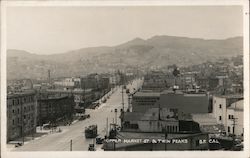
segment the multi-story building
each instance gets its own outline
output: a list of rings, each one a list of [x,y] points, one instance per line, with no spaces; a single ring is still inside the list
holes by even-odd
[[[37,105],[35,92],[31,90],[27,90],[25,91],[21,91],[13,93],[9,93],[7,96],[7,141],[9,141],[17,139],[25,136],[30,134],[34,134],[36,131],[36,113]]]
[[[180,125],[179,120],[190,120],[192,119],[190,114],[197,113],[208,113],[210,104],[208,95],[204,93],[187,94],[180,91],[165,91],[160,93],[158,92],[148,92],[142,91],[134,94],[132,102],[132,112],[124,113],[124,116],[122,120],[125,127],[130,127],[133,129],[137,129],[141,131],[152,132],[157,132],[161,131],[165,126],[171,131],[179,132],[180,127],[186,126],[181,123]]]
[[[57,97],[53,96],[51,97],[43,98],[39,98],[37,101],[37,123],[41,126],[46,123],[56,123],[56,122],[64,119],[65,121],[66,119],[68,120],[72,119],[72,117],[74,110],[74,101],[73,96],[59,96]]]
[[[239,100],[239,101],[232,103],[227,109],[227,118],[226,125],[225,125],[227,128],[226,133],[229,134],[234,134],[238,136],[243,136],[244,130],[243,122],[244,114],[243,110],[244,108],[243,104],[243,100]]]
[[[54,83],[55,87],[60,88],[65,88],[70,89],[79,88],[81,83],[81,79],[79,78],[75,78],[71,77],[73,78],[66,78],[62,80],[58,81],[55,81]]]
[[[232,104],[238,101],[243,99],[243,96],[241,95],[220,95],[218,96],[213,96],[213,103],[212,112],[214,116],[215,117],[218,124],[220,124],[224,125],[225,129],[228,129],[227,124],[228,118],[227,114],[227,110],[230,106]]]
[[[208,113],[210,108],[209,97],[210,96],[206,93],[185,93],[182,91],[177,91],[179,90],[175,91],[165,91],[161,93],[159,103],[161,107],[170,108],[176,108],[185,113],[190,113],[188,114],[197,113]]]
[[[145,90],[149,90],[156,91],[160,92],[166,89],[167,87],[166,76],[163,72],[159,71],[153,71],[144,76],[144,82],[142,86],[142,89]]]
[[[143,92],[138,92],[133,95],[132,100],[132,106],[133,104],[132,111],[135,112],[139,112],[143,113],[149,109],[154,107],[156,106],[155,104],[160,98],[160,94],[159,92],[145,91],[141,91]]]

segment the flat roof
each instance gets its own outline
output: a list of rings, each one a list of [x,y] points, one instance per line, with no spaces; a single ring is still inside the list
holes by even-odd
[[[24,96],[31,95],[35,94],[35,90],[22,90],[24,91],[20,91],[12,92],[7,94],[7,98],[16,97]]]
[[[56,89],[47,89],[46,92],[52,92],[67,93],[82,93],[86,92],[85,93],[93,91],[91,90],[93,89],[88,89],[82,90],[84,89],[70,90]]]
[[[147,91],[141,92],[142,91],[135,93],[134,96],[139,97],[160,97],[160,92]]]
[[[230,94],[226,95],[215,95],[215,97],[228,98],[228,99],[231,98],[243,98],[243,94]]]

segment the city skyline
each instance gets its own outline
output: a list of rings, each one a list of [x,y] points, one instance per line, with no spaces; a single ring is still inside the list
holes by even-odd
[[[17,7],[19,8],[12,7],[7,9],[7,49],[18,49],[27,51],[31,53],[43,55],[64,53],[68,51],[87,47],[110,46],[118,45],[138,37],[146,40],[156,35],[164,35],[208,39],[224,39],[239,36],[243,36],[243,28],[242,7],[238,6],[178,6],[132,7],[121,7],[118,6],[114,7]]]

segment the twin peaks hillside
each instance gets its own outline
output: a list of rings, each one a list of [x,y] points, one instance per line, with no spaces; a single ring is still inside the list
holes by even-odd
[[[153,66],[161,67],[172,64],[175,64],[179,66],[198,64],[208,60],[213,61],[221,57],[226,58],[242,54],[243,52],[243,37],[238,37],[230,38],[223,40],[207,40],[195,38],[178,37],[170,36],[155,36],[146,40],[138,38],[132,40],[120,45],[112,47],[100,47],[86,48],[75,50],[61,54],[47,55],[41,55],[31,54],[34,52],[28,52],[20,50],[9,49],[7,52],[7,71],[8,79],[35,78],[46,78],[48,69],[50,69],[53,77],[70,76],[78,76],[94,72],[105,72],[117,70],[117,69],[132,68],[138,67],[142,69],[147,69]]]

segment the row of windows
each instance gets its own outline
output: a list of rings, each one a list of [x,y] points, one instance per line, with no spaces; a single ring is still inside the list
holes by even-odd
[[[34,110],[34,106],[32,105],[28,106],[24,106],[23,108],[24,112],[28,112],[32,110]],[[22,109],[18,108],[16,109],[12,109],[12,114],[17,114],[15,113],[20,114],[21,110]]]
[[[166,131],[169,132],[178,132],[178,126],[167,126],[167,127]]]
[[[228,115],[228,119],[234,119],[234,115]],[[222,120],[222,116],[219,116],[219,120]]]
[[[34,96],[27,96],[25,97],[16,98],[10,99],[8,101],[8,105],[13,105],[11,106],[19,105],[25,103],[34,102]]]
[[[23,119],[32,120],[33,120],[33,114],[29,113],[31,114],[23,115]],[[21,123],[21,119],[19,116],[17,119],[17,123],[20,124]],[[12,125],[15,125],[16,122],[15,119],[12,119]]]

